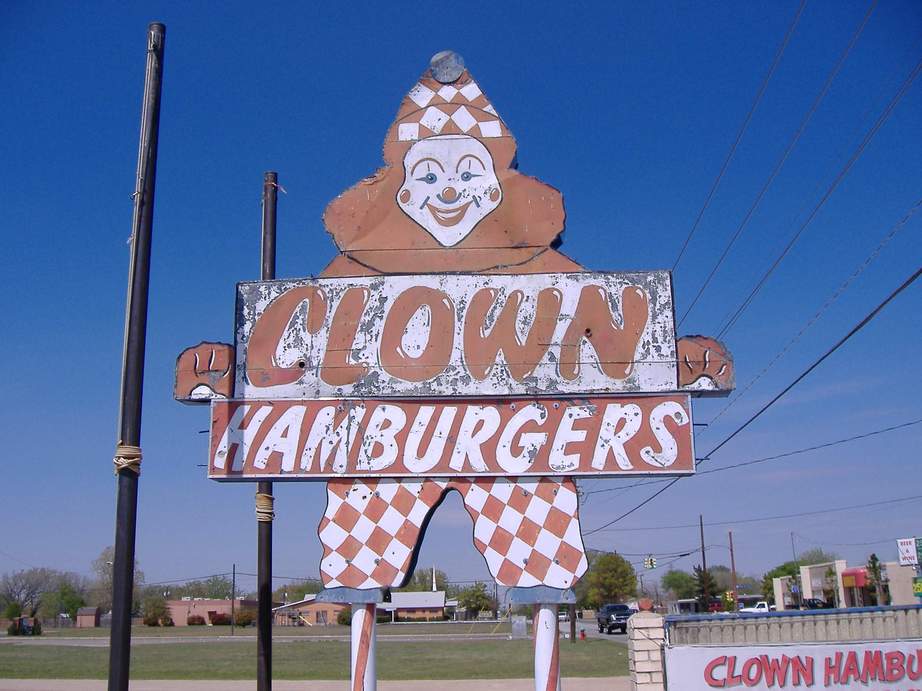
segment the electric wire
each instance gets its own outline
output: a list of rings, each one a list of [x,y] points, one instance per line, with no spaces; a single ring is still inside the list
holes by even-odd
[[[783,55],[791,39],[808,1],[802,0],[794,17],[776,53],[768,71],[764,77],[749,110],[742,123],[721,167],[687,236],[672,267],[672,271],[675,271],[713,198],[746,131],[750,122]]]
[[[922,500],[922,495],[913,495],[905,497],[894,498],[853,505],[793,513],[751,518],[716,521],[710,521],[706,524],[713,527],[738,525],[826,514],[858,509],[868,508]],[[699,529],[699,523],[673,525],[617,528],[603,528],[607,532],[631,532],[688,529]]]
[[[705,455],[698,464],[705,462],[716,452],[728,443],[749,426],[828,358],[865,327],[869,323],[894,299],[917,280],[922,273],[922,267],[911,275],[850,330],[846,335],[841,338],[790,383]],[[616,518],[601,526],[583,533],[584,537],[593,534],[614,524],[643,507],[678,482],[684,476],[679,476],[672,480],[662,488]]]
[[[781,459],[832,447],[899,430],[922,423],[922,418],[917,419],[884,428],[836,440],[773,455],[701,471],[690,477],[696,477]],[[665,482],[669,480],[655,480],[647,482],[638,483],[616,488],[606,488],[585,492],[586,496],[615,490]]]
[[[829,186],[804,222],[800,226],[779,255],[765,272],[751,291],[720,329],[716,337],[720,339],[736,324],[768,279],[781,263],[816,216],[853,167],[877,132],[890,116],[895,108],[905,95],[922,68],[922,59],[915,66],[881,114]]]
[[[816,111],[828,92],[832,84],[864,30],[879,0],[872,0],[859,26],[801,121],[795,133],[771,172],[718,259],[700,287],[696,295],[679,320],[677,326],[681,326],[698,301],[725,260],[733,246],[742,233],[795,147]]]
[[[709,422],[709,426],[713,424],[742,397],[781,359],[836,301],[878,256],[881,252],[922,206],[922,199],[919,199],[900,220],[895,223],[881,241],[862,263],[856,269],[834,292],[819,309],[754,378],[749,381]]]

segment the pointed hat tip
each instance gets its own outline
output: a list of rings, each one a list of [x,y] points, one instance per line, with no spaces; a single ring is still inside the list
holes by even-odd
[[[432,76],[440,83],[447,84],[454,82],[460,77],[465,68],[464,61],[461,55],[451,50],[446,50],[435,54],[430,61],[430,68]]]

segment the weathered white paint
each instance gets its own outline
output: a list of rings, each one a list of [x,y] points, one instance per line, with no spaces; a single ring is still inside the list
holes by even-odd
[[[495,396],[677,391],[676,350],[670,275],[665,271],[648,272],[505,275],[451,275],[385,276],[240,283],[238,287],[235,398],[292,399],[361,396]],[[547,350],[532,372],[519,381],[509,372],[504,351],[500,351],[494,365],[484,380],[473,377],[466,364],[462,345],[466,311],[472,295],[485,288],[496,291],[497,298],[484,323],[487,334],[512,292],[519,291],[524,295],[515,321],[517,341],[523,344],[535,321],[538,294],[542,289],[555,288],[563,301]],[[562,340],[572,318],[583,287],[595,286],[604,291],[614,324],[622,324],[622,290],[639,289],[648,301],[649,315],[635,351],[630,372],[623,378],[608,377],[602,369],[596,350],[587,338],[579,345],[579,371],[573,380],[562,377],[558,367]],[[381,366],[380,347],[385,320],[397,296],[416,285],[437,289],[450,296],[454,313],[453,331],[438,333],[428,309],[420,309],[411,319],[400,343],[409,357],[417,357],[429,339],[452,339],[450,356],[444,370],[426,381],[412,382],[391,375]],[[278,367],[304,367],[297,382],[260,387],[255,373],[246,371],[247,353],[254,325],[272,302],[292,289],[313,285],[323,291],[329,303],[322,328],[312,335],[305,326],[309,308],[306,300],[295,309],[273,355]],[[353,384],[338,386],[327,383],[320,376],[330,328],[342,295],[351,287],[364,287],[370,296],[347,356],[350,363],[366,365],[368,372]]]
[[[556,604],[540,604],[538,609],[534,624],[535,634],[535,691],[561,691],[559,663],[559,628]]]

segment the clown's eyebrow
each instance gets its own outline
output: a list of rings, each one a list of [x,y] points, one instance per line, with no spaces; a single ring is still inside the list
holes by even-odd
[[[461,164],[467,159],[470,158],[477,160],[483,170],[487,169],[483,162],[480,158],[473,154],[464,154],[458,162],[456,166],[456,171],[457,173],[460,169]]]
[[[414,176],[416,168],[420,165],[425,162],[430,161],[434,163],[439,166],[440,170],[444,173],[444,168],[439,161],[435,159],[430,157],[425,158],[421,159],[416,163],[413,166],[410,171],[410,174]]]

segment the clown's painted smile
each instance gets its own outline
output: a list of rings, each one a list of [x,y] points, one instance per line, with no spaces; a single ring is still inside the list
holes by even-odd
[[[436,221],[441,225],[445,227],[451,227],[456,225],[463,220],[468,208],[474,201],[473,199],[458,207],[451,209],[446,209],[435,207],[432,203],[427,203],[426,206]]]
[[[466,135],[439,135],[416,141],[404,157],[405,180],[396,198],[400,208],[444,247],[454,246],[463,240],[483,218],[497,208],[502,198],[502,191],[495,173],[491,153],[479,140]]]

